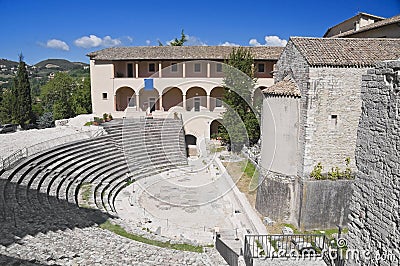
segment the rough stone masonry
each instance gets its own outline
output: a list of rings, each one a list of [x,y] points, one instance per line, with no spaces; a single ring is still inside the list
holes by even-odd
[[[361,92],[362,102],[362,112],[359,124],[356,151],[356,162],[358,169],[350,209],[351,209],[348,239],[348,245],[349,249],[358,251],[358,255],[350,256],[347,264],[352,265],[400,265],[400,259],[400,121],[400,60],[378,63],[374,69],[368,70],[367,74],[362,76],[362,88]]]

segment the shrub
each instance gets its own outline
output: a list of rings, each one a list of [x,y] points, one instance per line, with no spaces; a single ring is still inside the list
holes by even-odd
[[[345,159],[346,163],[346,168],[343,174],[345,176],[343,177],[347,179],[351,179],[353,178],[352,173],[352,171],[350,167],[350,157],[348,157]]]
[[[314,167],[311,173],[310,174],[311,177],[317,180],[325,179],[325,178],[322,174],[323,167],[321,162],[320,162],[315,166]]]
[[[341,179],[342,175],[342,173],[340,171],[339,167],[335,166],[337,167],[333,167],[332,166],[331,171],[328,172],[328,179],[333,180]]]
[[[51,112],[47,112],[40,116],[37,123],[40,129],[41,128],[49,128],[54,126],[53,114]]]
[[[103,120],[106,121],[108,117],[108,115],[109,114],[105,113],[103,115]]]

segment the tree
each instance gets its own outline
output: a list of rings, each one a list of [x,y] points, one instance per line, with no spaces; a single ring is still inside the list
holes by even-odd
[[[74,115],[85,114],[91,113],[92,112],[91,91],[90,82],[90,78],[88,77],[84,77],[86,78],[82,78],[80,82],[77,82],[77,86],[74,88],[76,88],[73,92],[71,98],[71,102],[72,108]]]
[[[252,145],[258,141],[260,134],[259,123],[256,115],[251,108],[251,93],[254,89],[255,85],[254,70],[253,68],[254,60],[251,52],[247,49],[241,47],[233,50],[226,61],[227,67],[224,67],[225,76],[223,81],[225,90],[223,99],[227,110],[223,113],[223,125],[219,129],[221,139],[225,143],[230,144],[232,151],[237,152],[241,150],[244,144]]]
[[[72,96],[75,89],[76,84],[73,79],[67,73],[59,72],[55,74],[54,78],[41,88],[41,98],[45,112],[51,112],[55,120],[67,118],[71,118],[74,114],[72,106]]]
[[[187,43],[187,38],[185,34],[184,35],[184,30],[182,29],[181,33],[181,37],[180,39],[176,38],[168,44],[170,45],[168,46],[183,46],[186,41]],[[163,46],[162,41],[161,43],[158,39],[158,44],[159,46]]]
[[[10,103],[12,104],[11,112],[12,122],[19,124],[23,128],[28,124],[35,122],[34,117],[32,110],[31,88],[30,87],[29,77],[26,64],[23,60],[23,56],[21,53],[19,56],[19,63],[17,72],[15,77],[13,81],[13,85],[11,91],[12,95]]]

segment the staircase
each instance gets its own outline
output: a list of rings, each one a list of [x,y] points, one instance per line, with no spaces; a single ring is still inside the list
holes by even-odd
[[[165,119],[157,118],[143,119],[130,119],[116,120],[112,123],[108,123],[104,128],[112,139],[116,146],[121,147],[128,167],[130,171],[130,180],[136,180],[157,174],[161,172],[174,168],[185,167],[187,163],[186,151],[182,121],[178,119]],[[109,203],[115,212],[114,204],[117,194],[126,186],[126,179],[121,178],[116,182],[112,182],[112,187],[108,187],[109,195]]]

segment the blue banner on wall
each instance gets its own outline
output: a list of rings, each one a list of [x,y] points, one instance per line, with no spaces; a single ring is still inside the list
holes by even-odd
[[[154,79],[150,79],[150,78],[148,79],[144,79],[144,89],[147,90],[152,90],[154,89],[153,80]]]

